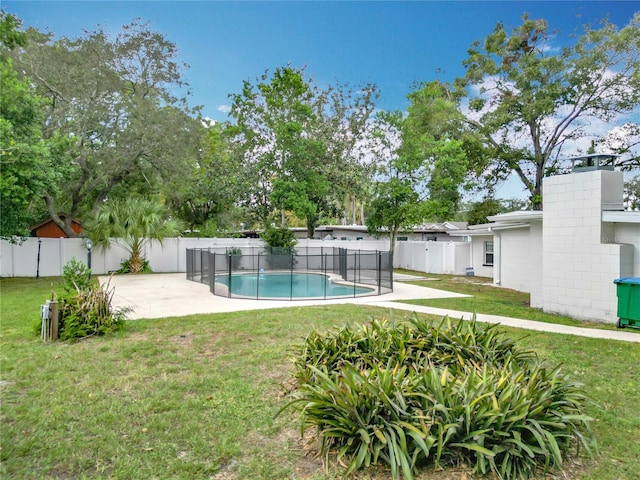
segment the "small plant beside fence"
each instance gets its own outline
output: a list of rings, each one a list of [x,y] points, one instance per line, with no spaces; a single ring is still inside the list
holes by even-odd
[[[64,266],[64,293],[58,298],[54,293],[51,299],[41,306],[41,335],[44,341],[55,340],[72,341],[96,335],[103,335],[122,328],[128,309],[114,309],[111,304],[114,291],[108,284],[101,286],[91,280],[91,271],[81,262],[73,259]]]

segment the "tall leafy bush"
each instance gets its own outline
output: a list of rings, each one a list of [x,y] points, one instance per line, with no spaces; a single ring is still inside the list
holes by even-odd
[[[291,408],[300,414],[303,434],[309,427],[320,440],[321,452],[326,456],[335,451],[339,461],[346,462],[349,471],[375,464],[389,465],[393,478],[411,479],[419,466],[430,463],[440,467],[465,461],[478,474],[493,473],[501,479],[528,478],[542,471],[562,467],[562,462],[575,446],[583,446],[590,454],[597,445],[589,426],[590,418],[583,414],[584,404],[589,401],[578,384],[565,375],[560,368],[546,365],[533,352],[520,349],[493,326],[481,327],[475,322],[453,322],[447,319],[437,326],[413,317],[408,323],[398,325],[377,319],[362,327],[350,326],[325,333],[313,332],[293,352],[294,371],[289,393],[291,401],[282,409]]]
[[[272,254],[288,254],[295,253],[294,247],[297,242],[293,230],[286,228],[269,227],[262,233],[261,237],[264,241],[267,247],[268,252]]]
[[[64,288],[65,292],[59,299],[59,319],[58,330],[60,339],[64,341],[76,340],[96,335],[103,335],[122,328],[129,309],[113,309],[112,304],[114,290],[107,284],[102,287],[91,280],[89,269],[82,263],[73,259],[63,267]]]
[[[268,227],[261,235],[266,244],[267,260],[269,267],[273,269],[279,269],[290,270],[297,261],[295,257],[296,253],[294,247],[297,242],[294,232],[287,228]]]

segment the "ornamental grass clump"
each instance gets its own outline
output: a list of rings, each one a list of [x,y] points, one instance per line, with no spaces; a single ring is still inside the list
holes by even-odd
[[[520,349],[494,326],[483,327],[474,322],[453,322],[446,317],[438,326],[414,317],[408,323],[396,324],[377,319],[362,327],[346,327],[325,333],[314,331],[293,351],[294,370],[289,392],[290,401],[283,409],[291,408],[300,414],[302,434],[309,428],[320,441],[320,450],[326,461],[332,452],[348,472],[375,464],[389,465],[393,478],[411,479],[419,466],[433,464],[438,467],[466,463],[478,474],[493,473],[501,479],[527,478],[552,468],[560,469],[567,455],[581,446],[590,454],[597,448],[589,424],[592,419],[582,413],[588,400],[579,385],[562,373],[560,367],[550,367],[539,360],[534,352]]]
[[[112,302],[114,291],[108,284],[101,286],[91,280],[91,271],[82,263],[73,259],[63,267],[64,288],[65,292],[58,300],[59,306],[59,321],[58,328],[60,340],[67,341],[77,340],[88,337],[104,335],[122,328],[129,309],[125,308],[117,309],[112,307]]]

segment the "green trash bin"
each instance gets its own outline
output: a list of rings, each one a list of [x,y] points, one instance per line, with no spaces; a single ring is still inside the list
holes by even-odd
[[[636,277],[617,278],[613,281],[617,286],[618,308],[618,327],[623,328],[627,326],[636,328],[640,328],[640,278]]]

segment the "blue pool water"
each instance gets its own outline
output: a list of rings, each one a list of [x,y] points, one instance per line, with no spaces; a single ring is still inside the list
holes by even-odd
[[[373,292],[373,289],[332,283],[327,276],[321,274],[305,273],[289,273],[267,272],[269,273],[231,274],[231,295],[265,298],[297,298],[347,296],[359,295]],[[230,277],[226,275],[217,278],[215,282],[228,286]]]

